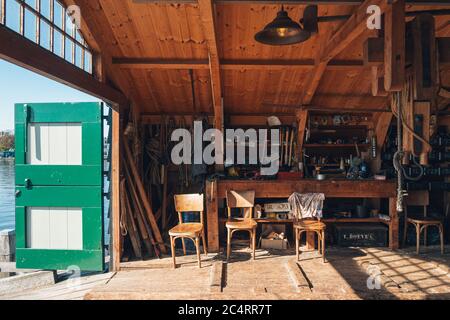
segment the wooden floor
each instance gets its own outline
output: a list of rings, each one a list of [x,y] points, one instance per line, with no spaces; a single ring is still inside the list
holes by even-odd
[[[79,278],[67,279],[64,277],[57,283],[51,286],[29,290],[23,292],[7,295],[0,295],[0,300],[83,300],[84,296],[95,287],[106,283],[115,273],[99,273],[97,274],[92,274],[84,275]]]
[[[251,253],[248,248],[234,249],[232,257],[229,263],[222,262],[222,256],[211,254],[207,257],[203,256],[203,265],[201,269],[197,268],[195,255],[179,256],[177,269],[172,268],[171,257],[155,260],[122,263],[122,271],[115,273],[100,274],[83,277],[78,284],[64,281],[50,287],[26,292],[12,296],[0,297],[4,299],[92,299],[330,299],[450,299],[450,254],[441,256],[437,247],[424,248],[425,253],[418,256],[412,250],[403,250],[395,252],[382,248],[329,248],[328,253],[328,262],[324,264],[315,252],[304,252],[298,264],[292,251],[272,251],[258,250],[256,261],[251,260]],[[380,284],[379,288],[368,289],[368,278],[370,287]],[[450,252],[450,246],[445,249]]]
[[[296,264],[293,252],[257,250],[257,260],[251,260],[251,252],[245,248],[233,253],[233,258],[229,263],[225,263],[216,255],[203,256],[204,265],[200,270],[196,267],[194,255],[178,258],[179,267],[173,270],[170,258],[159,260],[123,263],[123,271],[117,273],[107,284],[96,287],[86,295],[85,299],[450,299],[450,253],[443,256],[438,254],[438,248],[430,247],[425,250],[429,253],[418,256],[411,251],[403,251],[395,252],[382,248],[352,249],[329,249],[328,254],[328,262],[324,264],[314,251],[301,254],[301,261]],[[380,288],[369,289],[367,283],[371,274],[380,282]],[[369,280],[369,284],[376,283]]]

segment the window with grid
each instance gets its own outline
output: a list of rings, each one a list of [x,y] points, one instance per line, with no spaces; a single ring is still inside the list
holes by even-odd
[[[0,0],[0,23],[39,45],[72,64],[89,73],[92,74],[92,53],[86,42],[77,27],[76,23],[79,12],[75,6],[71,6],[67,9],[59,0]]]

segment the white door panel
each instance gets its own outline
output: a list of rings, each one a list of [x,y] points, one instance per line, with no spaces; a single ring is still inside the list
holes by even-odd
[[[30,207],[27,207],[27,248],[40,249],[83,250],[83,245],[82,208],[76,208]]]
[[[28,142],[27,163],[37,165],[82,165],[82,127],[80,123],[30,123],[28,126]]]

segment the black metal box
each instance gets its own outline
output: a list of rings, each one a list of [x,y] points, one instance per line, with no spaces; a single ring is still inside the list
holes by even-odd
[[[349,223],[345,224],[339,224],[335,225],[337,245],[347,247],[351,246],[358,247],[380,247],[387,246],[388,240],[388,230],[387,226],[381,224],[365,223],[367,224],[357,223]]]

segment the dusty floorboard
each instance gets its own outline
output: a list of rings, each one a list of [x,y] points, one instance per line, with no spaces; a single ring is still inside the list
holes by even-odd
[[[62,281],[53,286],[29,291],[13,295],[0,296],[0,299],[147,299],[299,299],[305,300],[316,299],[450,299],[450,254],[440,255],[435,247],[424,248],[424,254],[416,255],[412,249],[393,252],[384,248],[330,248],[327,253],[327,263],[324,264],[314,251],[301,253],[300,261],[296,263],[293,251],[273,251],[257,250],[257,260],[251,260],[251,253],[248,248],[234,249],[229,263],[224,262],[222,257],[214,254],[202,255],[202,269],[197,268],[195,255],[177,256],[178,269],[173,269],[171,257],[153,260],[123,263],[121,272],[115,273],[99,274],[82,277],[78,283],[73,281]],[[379,289],[369,289],[367,283],[369,278],[369,285],[380,284]],[[450,253],[450,246],[445,249]]]
[[[105,273],[103,274],[97,274],[84,276],[80,278],[60,281],[54,285],[32,290],[28,290],[23,292],[10,295],[6,295],[0,296],[0,300],[82,300],[86,294],[96,286],[104,284],[115,274],[113,273]]]
[[[284,252],[257,250],[257,260],[252,261],[249,249],[235,250],[229,263],[223,263],[221,288],[217,288],[217,265],[222,259],[215,255],[203,256],[204,261],[202,269],[197,269],[194,255],[177,258],[179,265],[177,269],[172,269],[171,258],[157,260],[125,263],[123,271],[119,272],[107,284],[96,287],[85,296],[86,299],[450,299],[450,276],[448,270],[450,263],[450,254],[442,256],[432,253],[436,248],[427,248],[429,253],[418,256],[408,250],[395,252],[382,248],[352,249],[341,249],[333,248],[328,251],[328,261],[324,265],[315,252],[306,252],[302,254],[297,270],[292,267],[296,261],[292,251]],[[376,288],[368,289],[368,285]]]

